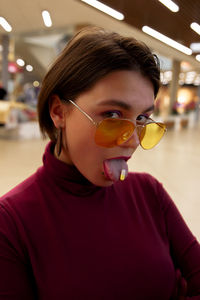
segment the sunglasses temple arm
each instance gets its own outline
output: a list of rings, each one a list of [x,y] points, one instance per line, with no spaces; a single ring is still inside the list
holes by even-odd
[[[95,125],[96,125],[96,122],[85,112],[74,102],[71,100],[67,100],[71,103],[81,112]]]
[[[158,123],[160,122],[155,122],[153,119],[149,118],[152,122],[156,123],[159,127],[163,127]],[[167,131],[167,128],[163,129],[166,131]]]
[[[162,125],[156,122],[156,124],[162,128],[164,127],[160,126]],[[167,129],[167,128],[165,126],[164,130],[166,133]],[[166,126],[165,124],[163,125]]]

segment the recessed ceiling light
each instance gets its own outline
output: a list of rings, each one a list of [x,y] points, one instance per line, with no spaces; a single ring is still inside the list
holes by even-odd
[[[16,61],[19,66],[23,67],[25,64],[24,60],[20,59],[16,59],[18,60]]]
[[[39,85],[40,85],[38,81],[37,80],[33,82],[33,86],[35,87],[39,87]]]
[[[45,11],[42,11],[42,15],[44,23],[46,27],[51,27],[52,26],[52,22],[50,14],[47,10],[43,10]]]
[[[173,1],[169,0],[157,0],[160,2],[164,5],[170,10],[173,12],[178,12],[179,10],[179,6],[174,3]]]
[[[196,60],[200,62],[200,54],[199,54],[197,55],[196,56]]]
[[[153,29],[148,26],[143,26],[142,29],[142,31],[148,34],[164,43],[184,53],[188,55],[190,55],[192,54],[192,50],[189,48],[179,43],[168,37]]]
[[[12,31],[12,27],[11,26],[7,21],[5,18],[1,17],[0,18],[0,24],[4,29],[5,31],[10,32]]]
[[[194,22],[192,23],[191,23],[190,27],[198,34],[200,35],[200,25],[198,23]]]
[[[26,70],[29,72],[33,71],[33,67],[30,65],[26,65]]]
[[[81,0],[81,1],[86,3],[92,6],[109,15],[119,20],[123,20],[124,19],[124,15],[121,13],[104,4],[99,1],[95,0]]]

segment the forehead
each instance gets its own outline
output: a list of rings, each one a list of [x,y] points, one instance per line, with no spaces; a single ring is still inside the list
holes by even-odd
[[[140,72],[132,71],[117,71],[110,73],[101,79],[89,90],[83,94],[79,96],[77,100],[79,104],[88,105],[102,105],[104,102],[106,106],[106,99],[111,104],[110,100],[118,100],[133,108],[138,107],[138,109],[144,109],[153,105],[154,99],[154,91],[153,86],[150,80],[142,75]],[[113,106],[114,104],[115,101],[113,101]]]

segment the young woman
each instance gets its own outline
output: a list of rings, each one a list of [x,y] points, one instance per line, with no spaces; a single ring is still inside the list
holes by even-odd
[[[116,33],[109,33],[100,28],[85,28],[72,39],[49,71],[44,79],[38,102],[38,112],[41,131],[49,136],[51,141],[47,146],[43,158],[43,165],[36,173],[2,197],[0,204],[0,299],[48,299],[70,300],[85,299],[156,300],[185,299],[186,295],[191,296],[200,295],[200,246],[188,228],[171,199],[160,183],[150,175],[142,173],[128,173],[127,162],[139,145],[145,149],[150,149],[156,145],[165,133],[165,125],[153,121],[150,117],[153,111],[155,98],[159,89],[160,77],[158,60],[145,45],[132,38],[123,37]]]

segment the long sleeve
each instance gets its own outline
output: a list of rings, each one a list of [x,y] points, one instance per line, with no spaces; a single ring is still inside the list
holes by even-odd
[[[111,299],[142,299],[167,300],[172,299],[176,285],[175,268],[180,270],[188,285],[188,296],[200,295],[200,251],[199,244],[189,230],[172,201],[159,182],[147,174],[132,173],[123,181],[118,182],[110,187],[102,188],[90,185],[77,170],[56,160],[47,148],[44,164],[36,173],[5,196],[0,201],[0,300],[25,300],[86,299],[90,300]]]
[[[195,238],[186,224],[177,208],[165,190],[160,186],[163,201],[162,203],[162,207],[164,214],[166,224],[167,232],[170,244],[171,254],[176,268],[180,269],[182,274],[187,281],[188,291],[188,296],[200,295],[200,246],[196,238]],[[196,297],[192,299],[197,299]]]
[[[36,299],[34,295],[33,288],[33,282],[31,279],[31,272],[24,259],[23,246],[20,242],[20,238],[14,223],[11,217],[2,205],[0,203],[0,299],[13,300],[31,300]]]

